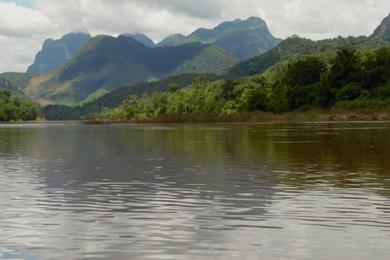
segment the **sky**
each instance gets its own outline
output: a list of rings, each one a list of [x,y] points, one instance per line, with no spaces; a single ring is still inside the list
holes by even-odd
[[[369,35],[390,11],[390,0],[233,0],[0,0],[0,72],[9,71],[24,72],[33,61],[35,55],[40,49],[44,40],[48,38],[59,38],[64,34],[74,31],[88,31],[93,35],[101,34],[116,35],[123,33],[142,32],[150,36],[153,40],[158,41],[170,34],[175,33],[188,34],[200,27],[212,28],[221,22],[238,18],[243,19],[252,16],[260,17],[266,21],[271,31],[276,37],[285,38],[294,34],[315,40],[340,36],[348,36]]]

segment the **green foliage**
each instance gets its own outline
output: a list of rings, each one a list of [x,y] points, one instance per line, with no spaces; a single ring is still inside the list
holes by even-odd
[[[23,73],[9,72],[5,72],[7,73],[0,73],[0,81],[7,82],[9,85],[9,89],[16,90],[22,90],[28,85],[31,78],[31,75]],[[8,88],[6,86],[2,86],[1,82],[0,85],[0,87]]]
[[[359,81],[359,76],[362,76],[361,69],[361,64],[360,57],[355,49],[347,48],[343,48],[338,50],[335,58],[331,62],[331,66],[328,74],[328,78],[329,82],[332,87],[338,88],[344,85],[349,82],[355,82]]]
[[[160,81],[143,83],[138,84],[118,89],[111,92],[89,103],[87,103],[74,107],[59,105],[50,105],[46,107],[42,111],[46,118],[50,120],[78,120],[90,114],[96,114],[105,112],[107,110],[111,110],[121,105],[125,101],[128,96],[134,95],[139,97],[146,93],[151,94],[154,92],[161,92],[170,91],[175,92],[178,90],[191,84],[194,79],[200,75],[195,74],[184,74],[182,75],[172,76]],[[213,80],[216,79],[216,75],[208,74],[204,76],[209,80]]]
[[[349,101],[354,100],[358,98],[362,95],[363,91],[360,85],[355,83],[351,83],[339,89],[336,95],[336,100],[339,101]]]
[[[90,111],[100,114],[99,117],[115,119],[129,119],[148,120],[170,115],[185,116],[209,116],[214,117],[242,114],[249,112],[259,111],[279,113],[307,109],[339,107],[344,108],[368,106],[373,107],[373,103],[388,104],[390,99],[390,47],[370,51],[362,52],[349,48],[340,48],[333,55],[307,56],[294,58],[287,62],[281,63],[268,72],[235,80],[230,79],[218,80],[202,76],[184,78],[174,77],[169,80],[118,90],[118,94],[112,93],[80,108],[85,115]],[[114,109],[113,103],[118,104]]]
[[[363,51],[374,50],[379,48],[388,46],[388,43],[381,39],[373,37],[367,38],[369,37],[352,37],[344,38],[340,37],[332,39],[328,39],[319,41],[314,41],[307,39],[296,37],[292,37],[285,40],[280,43],[276,47],[261,55],[243,62],[237,65],[230,70],[229,76],[235,78],[239,78],[265,72],[269,68],[280,62],[306,55],[330,55],[338,49],[341,48],[352,48]]]
[[[164,115],[211,115],[215,117],[257,111],[269,111],[278,113],[282,112],[315,108],[329,108],[333,106],[342,108],[361,107],[363,103],[373,108],[372,100],[381,104],[388,104],[390,97],[390,80],[388,72],[390,61],[389,48],[384,48],[369,52],[362,53],[350,48],[339,48],[332,58],[327,57],[309,56],[295,59],[283,65],[271,74],[258,75],[244,78],[235,81],[229,80],[209,82],[203,77],[196,78],[190,87],[164,92],[156,92],[142,97],[130,96],[122,105],[120,109],[127,119],[152,119]],[[375,79],[368,80],[375,74]],[[118,110],[114,110],[117,115]]]
[[[222,49],[212,46],[202,51],[192,59],[187,61],[182,64],[175,70],[173,74],[180,75],[178,74],[199,73],[211,72],[215,74],[221,74],[225,72],[229,68],[238,63],[238,60],[230,56],[227,52]]]
[[[303,86],[316,83],[320,81],[322,73],[325,71],[326,67],[323,61],[319,57],[310,56],[303,58],[293,62],[288,65],[288,69],[286,74],[287,84],[298,86]]]
[[[18,97],[13,97],[9,91],[5,90],[0,90],[0,121],[17,121],[21,120],[25,121],[30,120],[35,120],[39,114],[39,110],[37,106],[29,101]]]

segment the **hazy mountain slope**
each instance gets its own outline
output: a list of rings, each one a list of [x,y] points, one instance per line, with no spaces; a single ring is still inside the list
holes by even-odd
[[[197,74],[181,74],[183,75],[172,76],[160,81],[145,83],[141,83],[115,90],[91,102],[73,108],[65,106],[54,105],[50,105],[44,108],[43,112],[48,120],[76,120],[88,114],[94,113],[98,113],[105,109],[113,108],[118,106],[130,95],[135,95],[140,96],[146,93],[151,93],[155,91],[166,91],[171,83],[175,83],[178,88],[182,88],[190,85],[195,78],[200,76]],[[210,80],[216,79],[215,75],[207,74],[209,75],[204,75]]]
[[[371,38],[360,36],[362,37],[354,37],[342,38],[342,37],[331,39],[317,41],[296,37],[289,38],[283,41],[273,49],[259,56],[241,63],[237,65],[230,70],[230,76],[237,78],[238,77],[253,75],[263,72],[272,66],[278,63],[300,55],[309,55],[327,53],[327,52],[331,53],[342,47],[353,47],[359,49],[376,49],[387,45],[387,43],[381,39]]]
[[[0,89],[5,89],[11,92],[12,95],[17,96],[23,97],[25,98],[26,96],[23,91],[26,86],[28,85],[31,78],[31,76],[27,74],[23,73],[20,73],[9,72],[5,73],[0,73]]]
[[[191,59],[186,61],[176,68],[172,74],[181,74],[200,73],[198,74],[204,73],[208,73],[221,74],[226,72],[226,68],[230,68],[232,65],[237,63],[237,60],[231,56],[225,51],[221,49],[214,46],[210,46],[202,50],[199,54],[195,56]]]
[[[280,40],[276,39],[270,32],[266,24],[261,18],[252,17],[245,20],[238,19],[230,22],[225,22],[212,29],[207,29],[201,28],[195,31],[187,37],[179,34],[169,36],[158,44],[158,46],[175,46],[190,42],[197,42],[213,44],[224,49],[238,59],[243,60],[256,56],[269,50],[275,46]]]
[[[115,38],[107,36],[100,36],[92,39],[79,50],[75,57],[57,71],[49,75],[35,77],[27,88],[27,93],[43,104],[51,103],[72,105],[76,105],[101,92],[100,89],[111,90],[136,83],[151,81],[163,78],[173,74],[184,73],[222,73],[238,62],[225,52],[213,46],[196,43],[187,44],[174,47],[150,48],[131,38],[123,36]]]
[[[19,90],[23,90],[29,83],[30,80],[32,76],[28,74],[24,73],[8,72],[4,73],[0,73],[0,81],[7,82],[14,88]]]
[[[42,50],[37,53],[34,63],[28,68],[27,72],[30,73],[34,72],[43,73],[47,73],[52,71],[58,68],[64,64],[70,59],[71,59],[80,47],[88,41],[92,37],[88,34],[84,33],[71,33],[64,35],[61,39],[57,40],[49,39],[45,41],[43,45]]]
[[[390,14],[388,15],[376,29],[372,35],[372,37],[375,37],[380,38],[388,42],[390,42]]]
[[[156,47],[156,45],[153,41],[153,40],[149,38],[146,34],[138,33],[134,33],[132,34],[122,34],[122,36],[128,37],[133,39],[139,42],[144,44],[145,46],[153,48],[154,47]]]
[[[174,35],[170,35],[157,44],[158,47],[160,47],[177,46],[183,44],[187,42],[186,39],[187,39],[186,36],[185,36],[181,34],[172,34]]]

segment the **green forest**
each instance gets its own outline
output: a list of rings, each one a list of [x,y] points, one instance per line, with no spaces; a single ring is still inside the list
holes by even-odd
[[[40,111],[38,105],[35,104],[26,99],[14,96],[12,96],[10,91],[6,90],[0,90],[0,121],[23,121],[36,120],[39,115]]]
[[[335,108],[350,109],[371,109],[376,110],[390,108],[390,47],[384,47],[373,51],[359,51],[353,48],[339,48],[334,55],[322,55],[303,56],[284,63],[279,63],[264,73],[235,80],[231,79],[218,80],[209,82],[205,77],[198,76],[189,87],[179,88],[175,83],[171,83],[166,92],[155,92],[141,96],[131,95],[117,108],[91,116],[96,119],[129,120],[149,120],[168,115],[175,116],[188,115],[218,117],[228,116],[257,111],[280,113],[292,111],[306,111],[314,109],[319,109],[323,110]]]

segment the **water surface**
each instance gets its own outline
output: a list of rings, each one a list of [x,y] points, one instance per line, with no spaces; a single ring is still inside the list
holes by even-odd
[[[223,125],[146,125],[86,126],[75,123],[52,123],[46,124],[0,125],[0,258],[51,259],[109,258],[114,259],[388,259],[390,252],[390,123],[354,123]]]

